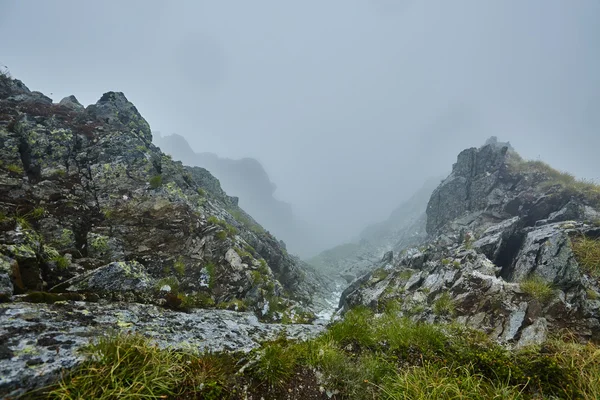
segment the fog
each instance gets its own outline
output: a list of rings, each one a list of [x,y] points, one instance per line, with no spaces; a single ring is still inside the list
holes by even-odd
[[[227,158],[253,157],[259,160],[276,186],[275,197],[291,204],[296,216],[315,228],[321,250],[354,238],[367,224],[383,219],[428,178],[449,172],[459,150],[480,145],[492,135],[509,142],[526,158],[540,159],[582,178],[600,180],[600,2],[596,0],[449,0],[210,1],[64,1],[0,0],[0,62],[31,89],[42,91],[56,101],[72,93],[85,105],[96,102],[106,90],[123,91],[156,131],[183,135],[196,152],[212,152]]]

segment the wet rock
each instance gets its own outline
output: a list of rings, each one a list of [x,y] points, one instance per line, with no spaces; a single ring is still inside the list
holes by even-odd
[[[57,379],[62,371],[73,368],[84,360],[79,350],[85,345],[110,331],[126,331],[142,333],[160,346],[198,351],[215,351],[226,350],[247,352],[258,346],[261,341],[273,339],[283,331],[290,338],[302,340],[316,335],[323,329],[323,325],[296,325],[262,324],[253,314],[221,310],[199,310],[188,313],[176,312],[149,305],[120,303],[116,304],[105,304],[74,302],[63,302],[52,305],[40,304],[0,304],[0,337],[12,338],[0,347],[0,397],[17,395],[25,390],[42,386]]]

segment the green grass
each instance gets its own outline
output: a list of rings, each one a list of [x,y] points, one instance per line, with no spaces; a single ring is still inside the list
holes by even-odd
[[[580,267],[583,271],[595,277],[600,277],[600,239],[593,239],[585,236],[581,236],[571,239],[573,252]]]
[[[455,306],[453,301],[449,293],[445,292],[433,303],[433,311],[436,315],[443,316],[449,316],[453,315],[455,310]]]
[[[55,255],[55,256],[51,258],[51,261],[55,262],[58,269],[59,269],[63,270],[68,268],[70,264],[69,260],[64,256],[60,255]]]
[[[173,268],[177,274],[181,277],[183,277],[185,273],[185,265],[182,260],[181,258],[180,258],[176,260],[173,265]]]
[[[221,241],[226,240],[228,236],[226,231],[219,231],[215,234],[215,238]]]
[[[539,276],[534,275],[529,277],[528,277],[521,281],[520,284],[521,289],[528,295],[537,300],[541,302],[546,302],[550,300],[554,295],[554,290],[552,287],[552,285]]]
[[[298,361],[298,353],[293,346],[287,346],[276,341],[265,346],[260,352],[250,371],[253,376],[260,382],[266,383],[271,387],[277,386],[282,387],[286,384],[294,372]]]
[[[563,193],[584,199],[593,206],[600,206],[600,185],[592,181],[578,179],[573,175],[567,172],[562,172],[553,168],[543,161],[535,160],[523,160],[517,153],[511,153],[508,164],[509,167],[513,172],[521,174],[535,175],[540,178],[542,185],[547,187],[554,186],[558,186]]]
[[[299,389],[295,376],[304,372],[319,375],[319,384],[332,391],[339,391],[341,398],[362,400],[373,399],[542,399],[558,398],[591,400],[600,398],[600,348],[593,344],[581,344],[570,338],[555,338],[539,346],[518,350],[510,350],[491,341],[484,334],[461,326],[418,323],[399,317],[392,311],[376,316],[364,307],[348,312],[343,320],[333,323],[324,333],[306,342],[294,342],[281,337],[247,354],[190,354],[158,348],[142,336],[119,334],[103,338],[83,351],[89,360],[54,386],[42,397],[58,399],[95,398],[157,399],[171,398],[237,399],[242,388],[246,388],[258,398],[286,398],[289,389]]]
[[[158,174],[150,178],[149,181],[150,186],[152,189],[156,189],[162,186],[163,182],[163,180],[162,175]]]
[[[257,234],[261,234],[267,232],[260,225],[253,221],[248,217],[240,210],[228,210],[232,217],[247,228],[249,230]]]
[[[10,164],[5,167],[9,172],[22,175],[24,172],[24,168],[19,165],[14,164]]]

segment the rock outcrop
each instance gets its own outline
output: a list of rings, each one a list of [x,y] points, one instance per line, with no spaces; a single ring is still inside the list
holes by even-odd
[[[221,310],[197,310],[187,313],[170,311],[157,306],[131,303],[96,303],[77,301],[60,301],[51,305],[26,303],[4,304],[0,310],[0,397],[17,396],[29,389],[52,383],[65,371],[73,368],[85,361],[79,350],[93,339],[112,331],[122,331],[143,333],[150,336],[154,343],[163,348],[167,347],[175,349],[213,352],[222,350],[247,352],[259,346],[262,341],[274,339],[284,333],[289,339],[304,339],[314,336],[323,329],[323,325],[290,325],[261,323],[252,313]]]
[[[149,125],[122,93],[108,92],[96,104],[83,108],[73,95],[56,104],[40,93],[32,92],[20,82],[3,76],[0,80],[0,254],[0,295],[5,301],[15,294],[39,291],[91,293],[111,300],[144,302],[173,307],[205,307],[242,303],[266,319],[276,320],[309,313],[301,311],[326,282],[297,258],[289,255],[280,242],[238,206],[238,199],[227,195],[221,188],[218,180],[202,167],[184,167],[154,146]]]
[[[431,322],[453,320],[483,330],[497,340],[520,346],[542,342],[550,332],[557,332],[568,329],[581,339],[600,341],[600,271],[587,268],[573,248],[583,239],[600,249],[600,212],[600,187],[590,183],[577,181],[570,175],[557,172],[541,162],[523,161],[510,146],[493,140],[481,148],[471,148],[460,153],[451,173],[433,193],[427,207],[427,242],[397,254],[395,262],[382,261],[378,268],[363,276],[344,292],[340,304],[343,310],[358,305],[365,305],[377,309],[396,307],[398,311],[414,319]]]

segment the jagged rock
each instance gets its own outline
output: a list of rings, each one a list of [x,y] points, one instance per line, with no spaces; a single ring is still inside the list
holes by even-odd
[[[404,315],[417,320],[430,322],[454,320],[484,331],[493,338],[519,347],[541,342],[551,333],[567,328],[584,340],[600,340],[600,313],[595,294],[600,292],[600,282],[581,269],[573,253],[571,238],[577,236],[600,237],[600,229],[591,225],[598,212],[594,207],[598,205],[593,196],[588,198],[552,181],[559,174],[538,163],[525,164],[508,145],[492,140],[480,149],[472,148],[460,153],[451,173],[432,194],[427,210],[428,240],[418,249],[403,252],[383,278],[377,269],[359,278],[344,292],[340,306],[343,311],[357,305],[364,305],[380,310],[392,301]],[[535,278],[539,289],[524,289]],[[536,294],[536,290],[547,288],[548,295]]]
[[[221,310],[198,310],[187,313],[176,312],[150,305],[130,303],[92,303],[63,301],[51,305],[22,303],[0,304],[0,397],[17,396],[27,390],[43,386],[55,380],[63,372],[80,364],[85,357],[78,351],[84,346],[107,332],[124,330],[142,333],[160,346],[198,352],[227,350],[247,352],[258,346],[261,341],[273,339],[283,332],[288,338],[303,339],[315,336],[323,329],[322,325],[296,325],[262,324],[253,314]],[[35,361],[36,367],[30,366]]]
[[[95,104],[83,109],[77,106],[75,98],[67,98],[60,104],[52,104],[11,79],[1,79],[0,84],[0,153],[4,165],[0,168],[0,213],[8,217],[0,223],[0,253],[18,262],[19,286],[13,273],[12,281],[15,291],[52,289],[56,291],[70,289],[98,291],[110,299],[162,303],[164,294],[152,286],[166,280],[183,296],[196,296],[207,300],[200,305],[236,300],[247,302],[249,308],[259,313],[268,298],[293,296],[295,300],[281,299],[282,304],[292,310],[300,302],[307,305],[331,285],[322,276],[283,249],[280,242],[237,205],[237,199],[229,196],[222,190],[218,180],[200,167],[187,168],[164,154],[153,144],[149,125],[121,92],[108,92]],[[128,271],[140,275],[132,281]]]
[[[61,105],[74,110],[78,111],[82,111],[84,108],[74,95],[70,95],[62,99],[59,103]]]
[[[95,105],[91,105],[87,107],[86,112],[89,116],[97,121],[111,125],[118,129],[125,129],[132,133],[138,134],[149,143],[152,139],[150,127],[146,120],[141,116],[136,108],[132,103],[128,101],[124,94],[120,92],[106,92]]]
[[[145,295],[154,288],[155,280],[148,275],[143,265],[135,261],[127,262],[113,262],[76,277],[72,280],[65,283],[68,284],[67,291],[72,291],[93,292],[101,294],[117,295],[120,294],[132,294],[140,296]]]
[[[509,278],[514,281],[520,281],[529,276],[536,274],[564,290],[568,290],[578,285],[581,278],[578,265],[574,258],[570,245],[569,237],[564,227],[569,224],[557,223],[537,228],[527,233],[525,240],[517,256],[515,265]]]

